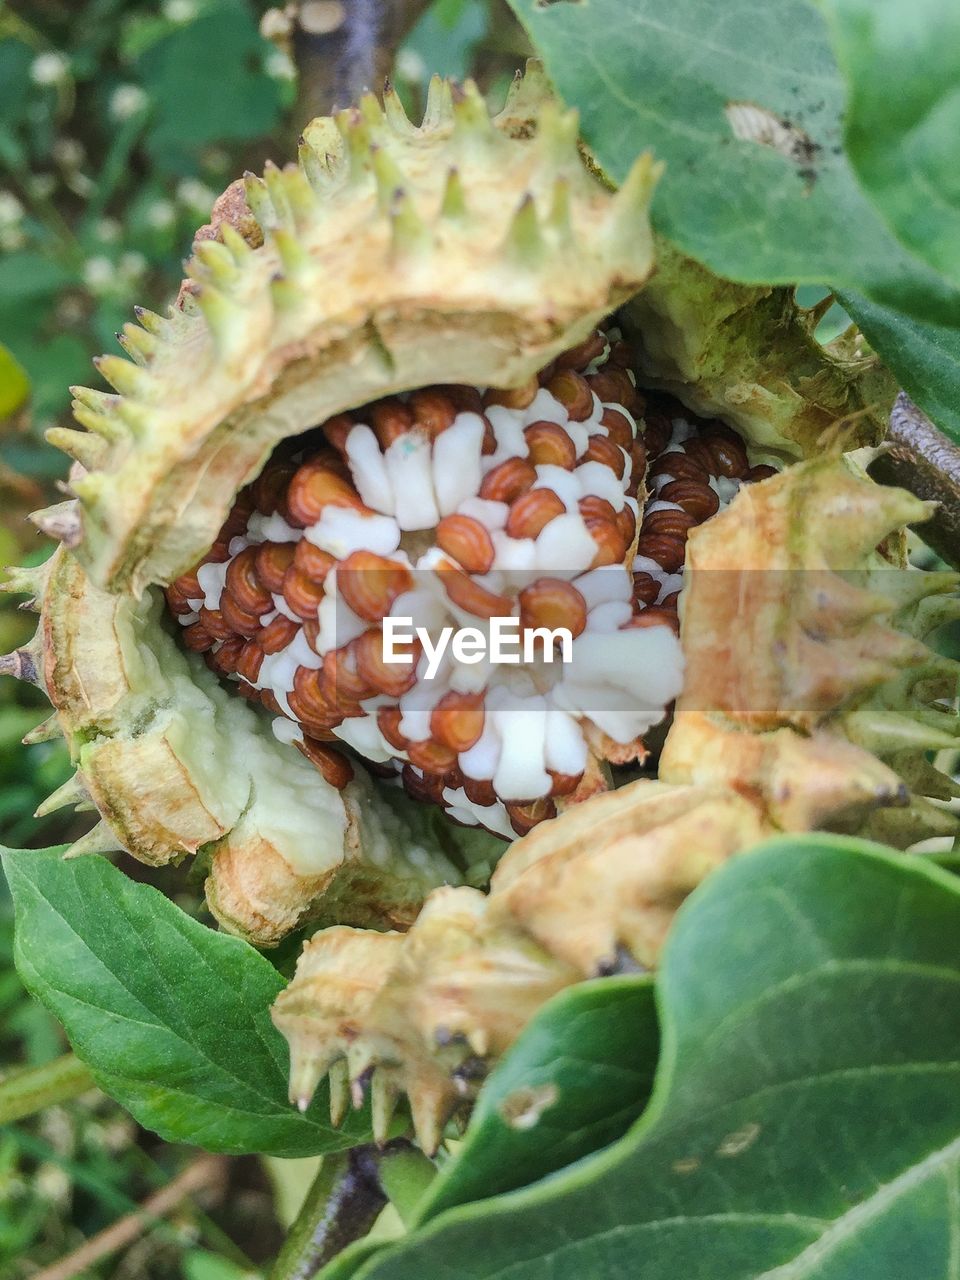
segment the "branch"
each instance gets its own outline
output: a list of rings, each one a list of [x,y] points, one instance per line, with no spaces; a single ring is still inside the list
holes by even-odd
[[[95,1082],[87,1067],[72,1054],[68,1054],[42,1066],[17,1072],[0,1081],[0,1125],[10,1123],[33,1114],[50,1106],[68,1101],[96,1087]]]
[[[327,115],[336,107],[344,108],[355,104],[366,89],[379,90],[390,73],[397,49],[429,4],[429,0],[310,0],[299,5],[292,32],[292,53],[301,78],[296,117],[301,124],[318,115]]]
[[[34,1274],[31,1280],[71,1280],[85,1272],[106,1257],[130,1245],[149,1227],[176,1207],[183,1200],[204,1188],[219,1185],[225,1176],[225,1162],[222,1156],[204,1155],[195,1160],[167,1185],[144,1200],[138,1211],[122,1217],[56,1263]]]
[[[270,1280],[312,1280],[327,1263],[347,1246],[367,1234],[387,1202],[378,1174],[376,1147],[369,1144],[353,1148],[346,1152],[324,1157],[320,1169],[270,1274]]]
[[[882,483],[900,485],[924,499],[936,501],[939,505],[934,515],[919,531],[923,540],[946,561],[956,568],[960,568],[960,449],[949,441],[904,393],[899,392],[891,413],[888,439],[893,447],[876,459],[870,468],[871,474]]]

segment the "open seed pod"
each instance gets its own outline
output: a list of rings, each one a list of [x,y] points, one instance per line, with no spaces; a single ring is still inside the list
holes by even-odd
[[[646,216],[654,169],[643,156],[620,191],[611,194],[579,156],[576,126],[531,70],[492,119],[476,90],[434,82],[424,123],[412,126],[392,95],[306,127],[299,163],[227,192],[168,318],[142,314],[122,335],[131,361],[105,356],[98,365],[118,395],[76,389],[79,431],[52,434],[76,459],[71,500],[34,518],[63,544],[42,570],[14,572],[11,588],[31,593],[42,620],[34,643],[4,660],[7,670],[43,685],[55,708],[43,734],[65,734],[78,772],[47,804],[93,803],[103,817],[72,853],[120,848],[149,863],[201,856],[209,905],[223,926],[267,947],[307,920],[320,923],[273,1015],[292,1046],[291,1097],[303,1106],[328,1070],[336,1114],[371,1082],[378,1138],[403,1091],[426,1149],[541,1003],[570,982],[630,965],[653,966],[677,906],[714,866],[775,831],[821,828],[883,833],[901,845],[949,828],[948,783],[925,758],[956,730],[945,701],[953,672],[922,643],[949,610],[953,579],[903,569],[900,528],[929,514],[926,504],[870,482],[852,449],[876,445],[893,389],[874,357],[821,349],[790,291],[735,287],[653,241]],[[521,634],[570,632],[571,660],[557,665],[532,649],[514,666],[448,662],[435,643],[449,623],[483,632],[507,616]],[[423,627],[395,665],[386,658],[388,620],[406,616]]]

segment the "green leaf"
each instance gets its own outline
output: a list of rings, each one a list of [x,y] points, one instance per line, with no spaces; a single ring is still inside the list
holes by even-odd
[[[960,444],[960,329],[917,321],[883,307],[856,293],[846,292],[839,295],[840,300],[882,359],[896,372],[902,386],[911,397],[948,436]]]
[[[62,1020],[77,1056],[88,1065],[101,1088],[130,1110],[137,1120],[167,1140],[188,1142],[214,1151],[299,1156],[341,1149],[367,1139],[368,1116],[354,1113],[340,1132],[327,1124],[325,1092],[304,1116],[292,1108],[286,1098],[287,1051],[267,1012],[284,983],[268,961],[239,939],[215,932],[191,918],[154,888],[134,882],[101,857],[64,860],[59,849],[2,852],[16,911],[16,965],[26,987]]]
[[[819,0],[829,20],[840,67],[847,77],[848,97],[845,121],[847,150],[861,183],[904,243],[933,267],[960,284],[960,169],[957,162],[957,146],[960,135],[960,7],[952,0],[879,0]]]
[[[30,383],[26,372],[7,347],[0,343],[0,421],[10,416],[24,404],[30,393]]]
[[[511,1051],[483,1086],[465,1140],[417,1207],[416,1220],[423,1223],[448,1208],[527,1185],[621,1137],[648,1102],[657,1058],[659,1040],[651,979],[628,976],[579,984],[559,994],[540,1010]]]
[[[153,112],[147,146],[157,165],[171,171],[189,170],[190,161],[202,147],[218,142],[241,140],[247,143],[271,130],[279,121],[280,101],[277,83],[258,70],[258,62],[270,48],[260,37],[249,5],[242,0],[225,0],[214,9],[151,44],[136,63],[150,97]]]
[[[201,1250],[191,1250],[183,1256],[183,1280],[255,1280],[253,1273],[216,1254]]]
[[[945,324],[960,325],[960,293],[900,243],[859,185],[841,146],[844,91],[822,14],[806,0],[759,5],[750,0],[708,4],[700,0],[644,0],[541,4],[539,0],[511,0],[563,98],[580,109],[583,133],[606,173],[621,182],[637,154],[647,148],[668,164],[651,209],[658,229],[686,252],[722,276],[744,282],[825,284],[859,291],[880,305]],[[726,109],[745,102],[761,109],[773,130],[778,120],[789,122],[780,147],[736,137]],[[903,74],[919,74],[908,55]]]
[[[613,1146],[530,1188],[448,1212],[374,1258],[356,1274],[367,1280],[414,1280],[448,1273],[454,1259],[458,1280],[677,1280],[926,1280],[956,1274],[960,1212],[960,891],[954,876],[854,839],[823,837],[782,838],[727,864],[692,895],[677,918],[657,981],[664,1044],[653,1099],[634,1131]]]

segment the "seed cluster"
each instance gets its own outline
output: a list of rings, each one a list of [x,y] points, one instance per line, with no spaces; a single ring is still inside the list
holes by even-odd
[[[429,386],[339,415],[277,453],[254,483],[243,491],[207,557],[166,589],[169,606],[183,626],[183,641],[240,692],[273,711],[275,735],[296,745],[337,788],[346,785],[354,772],[344,746],[419,798],[443,806],[454,820],[482,825],[508,838],[555,814],[555,799],[578,791],[588,765],[588,733],[597,731],[622,744],[634,741],[663,716],[682,679],[676,607],[687,531],[714,513],[743,480],[758,478],[736,433],[716,422],[697,427],[665,400],[650,408],[635,387],[629,348],[616,330],[597,331],[518,390],[502,391],[459,386]],[[482,626],[495,617],[517,616],[521,628],[569,628],[584,660],[564,675],[542,663],[502,669],[483,664],[450,668],[426,682],[421,647],[413,640],[408,665],[385,662],[382,627],[386,615],[408,615],[432,633],[446,622]],[[654,494],[638,520],[647,468]],[[641,633],[661,627],[655,652]]]

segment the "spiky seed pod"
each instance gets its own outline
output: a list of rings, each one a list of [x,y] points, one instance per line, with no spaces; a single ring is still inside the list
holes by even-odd
[[[794,465],[781,475],[744,487],[723,512],[690,532],[682,632],[689,673],[660,759],[660,781],[637,781],[568,810],[515,843],[496,867],[488,896],[476,903],[468,938],[458,924],[462,890],[438,890],[408,934],[395,940],[358,1019],[349,1000],[339,1001],[336,953],[347,957],[364,935],[342,931],[315,934],[290,986],[277,1000],[273,1013],[302,1075],[309,1060],[361,1062],[365,1073],[382,1071],[416,1095],[414,1114],[423,1145],[434,1148],[443,1124],[513,1038],[503,1011],[523,1010],[518,1031],[537,1004],[565,984],[627,965],[653,966],[679,904],[715,865],[771,834],[819,828],[908,838],[957,831],[958,817],[935,803],[956,791],[923,753],[955,741],[960,729],[952,697],[959,672],[920,643],[917,635],[958,613],[956,574],[925,574],[892,566],[875,549],[904,522],[925,519],[929,507],[901,490],[882,489],[868,479],[857,456],[834,456]],[[307,1045],[300,1011],[321,971],[329,984],[323,1036]]]
[[[122,848],[150,863],[199,854],[208,865],[207,900],[224,926],[268,946],[308,918],[337,927],[315,936],[274,1015],[292,1045],[294,1100],[302,1103],[329,1069],[335,1118],[371,1079],[377,1135],[386,1134],[392,1102],[406,1090],[424,1146],[435,1148],[443,1121],[549,994],[585,975],[655,960],[677,904],[714,865],[772,831],[825,827],[884,834],[900,843],[950,828],[949,783],[925,759],[956,732],[948,701],[954,671],[919,642],[951,609],[948,578],[890,571],[902,524],[927,514],[911,497],[875,487],[852,461],[824,458],[823,429],[843,417],[847,444],[873,443],[890,389],[883,370],[842,343],[824,353],[789,293],[729,285],[660,244],[655,251],[645,214],[655,169],[644,157],[615,196],[581,162],[574,115],[561,111],[532,71],[492,120],[474,88],[433,83],[424,124],[411,126],[392,95],[307,126],[299,167],[274,168],[223,193],[168,317],[138,311],[117,355],[97,362],[116,394],[75,388],[78,431],[52,437],[73,457],[72,499],[34,517],[62,546],[43,569],[12,578],[40,611],[38,636],[0,666],[47,689],[56,713],[31,738],[65,735],[78,771],[45,805],[95,806],[103,817],[72,853]],[[376,633],[426,549],[449,606],[477,619],[514,609],[528,627],[568,620],[596,671],[634,680],[646,652],[645,724],[680,691],[659,774],[610,792],[614,769],[649,760],[633,706],[567,706],[582,740],[577,768],[546,754],[543,722],[535,750],[513,754],[529,783],[462,768],[493,720],[486,688],[449,688],[415,720],[402,704],[419,674],[388,670]],[[582,532],[590,567],[526,565],[536,576],[509,589],[496,565],[503,546],[547,543],[564,520]],[[430,519],[400,522],[387,457],[414,443],[431,473],[418,479]],[[327,583],[343,574],[343,599],[361,627],[354,642],[323,643]],[[470,507],[439,501],[470,455]],[[581,579],[604,571],[626,594],[594,599]],[[392,519],[410,564],[370,537]],[[513,842],[481,896],[503,844],[474,826],[479,813]],[[596,327],[633,294],[622,337]],[[349,547],[317,534],[332,523],[365,533]],[[450,447],[471,415],[481,424],[470,450]],[[502,507],[502,530],[481,517]],[[354,456],[365,426],[366,467]]]

